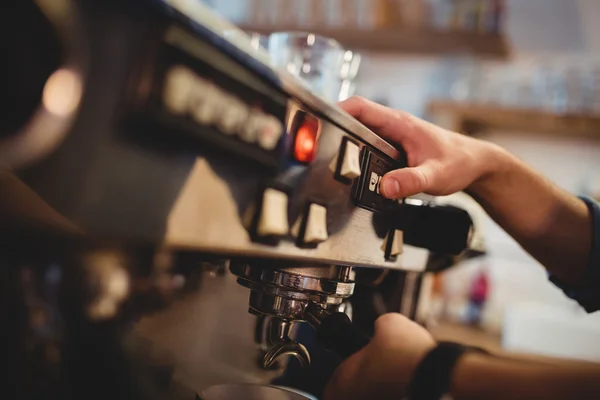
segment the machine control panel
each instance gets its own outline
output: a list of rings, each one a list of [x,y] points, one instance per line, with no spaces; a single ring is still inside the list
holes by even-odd
[[[242,141],[249,144],[256,144],[264,150],[271,151],[275,149],[284,132],[284,128],[282,122],[272,115],[257,107],[253,107],[235,96],[230,94],[215,84],[193,72],[190,68],[182,65],[175,65],[169,69],[165,75],[165,79],[163,91],[163,104],[167,111],[174,115],[185,117],[190,117],[196,122],[204,126],[214,126],[222,134],[238,138]]]
[[[284,96],[271,93],[262,93],[250,87],[244,82],[236,80],[236,76],[191,55],[172,45],[163,44],[157,55],[159,61],[154,68],[145,73],[152,76],[149,92],[137,94],[141,99],[138,104],[140,114],[154,125],[159,125],[177,135],[197,141],[199,149],[209,146],[213,149],[238,156],[272,168],[277,168],[281,160],[285,134],[284,122],[286,110],[286,100]],[[152,58],[147,64],[152,64]]]

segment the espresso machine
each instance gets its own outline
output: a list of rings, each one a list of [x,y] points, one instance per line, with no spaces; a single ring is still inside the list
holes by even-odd
[[[408,166],[402,147],[390,144],[287,73],[272,66],[268,57],[242,38],[223,35],[236,28],[193,0],[11,0],[3,12],[4,88],[5,105],[0,125],[0,302],[2,398],[100,399],[223,398],[232,389],[233,398],[296,398],[294,392],[269,386],[206,389],[179,384],[173,378],[173,369],[188,367],[173,360],[162,363],[134,333],[141,319],[198,290],[199,272],[208,268],[236,279],[248,296],[247,304],[238,301],[232,306],[257,316],[263,351],[260,362],[265,369],[291,354],[304,369],[315,363],[308,348],[294,335],[295,326],[310,326],[320,347],[343,359],[368,344],[369,337],[353,323],[349,305],[359,276],[381,271],[424,272],[434,259],[455,259],[468,251],[474,227],[467,211],[416,197],[392,201],[379,195],[379,181],[386,172]],[[213,302],[226,303],[232,288],[214,294]],[[179,320],[192,320],[192,314],[178,314]]]

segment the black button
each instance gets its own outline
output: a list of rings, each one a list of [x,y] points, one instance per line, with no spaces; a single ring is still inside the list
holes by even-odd
[[[361,177],[355,183],[353,189],[354,199],[357,206],[373,211],[389,211],[395,208],[397,205],[395,201],[384,198],[380,193],[380,180],[386,173],[400,167],[395,165],[391,162],[372,152],[367,148],[363,148],[361,167]]]

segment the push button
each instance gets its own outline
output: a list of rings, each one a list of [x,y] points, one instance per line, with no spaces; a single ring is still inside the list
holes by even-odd
[[[297,245],[301,247],[314,247],[319,243],[326,241],[328,239],[327,224],[327,210],[324,206],[314,203],[309,203],[302,216],[297,220],[292,229],[292,234],[297,240]]]
[[[343,155],[343,159],[341,164],[340,175],[346,178],[350,179],[354,179],[360,176],[361,172],[359,158],[359,147],[352,142],[346,141],[345,149]]]
[[[203,125],[210,125],[216,122],[227,102],[227,95],[219,88],[199,77],[190,98],[190,104],[192,117],[199,123]]]
[[[399,230],[391,230],[387,234],[381,247],[381,249],[385,254],[385,258],[388,259],[394,258],[403,252],[403,231]]]
[[[330,165],[331,170],[334,172],[336,178],[348,182],[360,176],[361,174],[360,159],[359,146],[353,142],[347,139],[342,142],[339,153],[336,156],[332,161]]]
[[[163,103],[165,106],[171,113],[179,115],[186,114],[189,108],[190,96],[196,85],[196,75],[188,68],[181,66],[173,66],[167,73],[163,90]]]
[[[283,236],[288,234],[289,228],[287,215],[288,205],[288,199],[287,194],[278,190],[271,188],[267,188],[263,194],[262,202],[256,232],[259,236]]]
[[[240,100],[232,96],[226,96],[224,100],[224,105],[221,114],[219,115],[217,125],[220,130],[227,135],[231,135],[238,132],[242,126],[243,123],[247,120],[249,113],[248,107]]]
[[[263,113],[257,110],[249,111],[248,119],[244,122],[240,129],[239,133],[239,137],[245,142],[249,143],[253,143],[257,141],[261,127],[261,120]]]
[[[261,147],[266,150],[273,150],[276,146],[284,131],[283,125],[278,119],[273,116],[269,115],[263,115],[259,117],[258,122],[259,127],[258,132],[258,142]]]

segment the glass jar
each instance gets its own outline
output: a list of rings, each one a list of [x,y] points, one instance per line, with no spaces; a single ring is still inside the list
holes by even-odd
[[[307,85],[312,90],[326,99],[332,101],[337,101],[339,96],[341,81],[341,71],[344,64],[345,49],[339,43],[333,39],[306,32],[275,32],[269,36],[268,51],[274,67],[280,68],[297,77]]]

